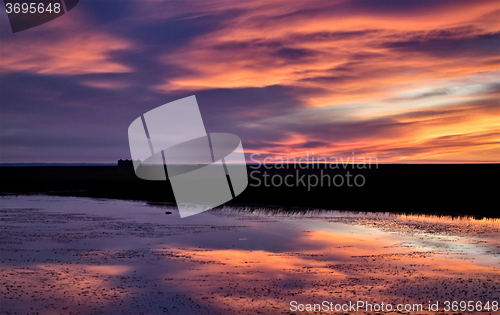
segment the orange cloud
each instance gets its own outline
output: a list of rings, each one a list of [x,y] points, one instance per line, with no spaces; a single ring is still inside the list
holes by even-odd
[[[97,31],[88,27],[88,17],[81,11],[77,11],[76,14],[66,15],[28,32],[6,36],[3,40],[0,50],[1,57],[0,68],[0,73],[23,72],[30,72],[38,74],[59,75],[75,75],[97,73],[118,73],[131,72],[131,68],[114,60],[111,55],[114,52],[132,49],[133,45],[131,41],[103,31]]]
[[[305,107],[280,117],[261,116],[258,111],[247,114],[256,117],[245,127],[249,130],[274,130],[287,135],[288,140],[270,141],[260,146],[258,152],[263,154],[301,156],[305,153],[300,144],[323,141],[325,146],[316,148],[316,153],[329,154],[354,151],[378,155],[386,162],[423,161],[498,161],[499,142],[496,134],[500,120],[499,111],[493,106],[486,112],[476,110],[474,102],[481,101],[498,102],[498,94],[485,94],[481,91],[497,82],[500,64],[493,44],[499,35],[500,28],[495,13],[500,11],[500,3],[493,1],[466,1],[417,7],[406,10],[403,4],[384,9],[357,7],[346,2],[307,2],[303,1],[281,2],[256,1],[237,5],[219,2],[218,11],[237,9],[242,10],[233,18],[226,18],[224,27],[209,34],[196,38],[187,45],[163,57],[163,62],[186,70],[184,74],[168,79],[156,88],[163,92],[215,89],[258,88],[276,85],[314,89],[318,92],[297,96]],[[348,135],[343,139],[329,139],[329,125],[340,123],[344,125],[357,125],[366,132],[355,137],[350,137],[347,130],[333,130]],[[403,114],[446,108],[448,113],[439,116],[412,118]],[[315,136],[303,130],[306,121],[321,130]],[[323,115],[317,116],[310,108],[325,108]],[[461,106],[462,102],[470,102],[468,109]],[[380,124],[374,133],[371,124]]]
[[[30,38],[3,43],[0,49],[2,57],[0,68],[3,73],[22,71],[27,71],[39,74],[53,74],[72,75],[92,73],[119,73],[132,71],[129,67],[118,63],[109,59],[108,54],[113,51],[128,49],[132,46],[125,40],[118,39],[110,35],[89,33],[90,34],[80,34],[73,36],[47,41],[43,39],[36,39]]]
[[[467,58],[468,63],[456,64],[457,60],[445,60],[428,56],[403,54],[382,45],[389,43],[414,39],[418,36],[440,36],[436,30],[449,30],[447,37],[474,36],[497,32],[500,28],[494,21],[483,20],[484,16],[500,8],[498,4],[487,2],[470,3],[440,8],[436,11],[392,15],[385,13],[355,12],[339,13],[326,2],[312,5],[308,2],[296,1],[285,6],[278,1],[271,4],[267,2],[253,2],[250,9],[243,5],[246,13],[229,20],[224,28],[194,40],[188,45],[165,57],[164,61],[189,70],[189,74],[170,79],[158,89],[165,91],[216,88],[261,87],[278,84],[319,86],[332,92],[319,99],[309,100],[308,105],[325,106],[343,102],[345,97],[356,100],[366,91],[375,90],[385,95],[398,88],[398,83],[420,83],[431,80],[458,77],[477,72],[492,70],[491,65],[482,64],[485,59]],[[313,16],[299,13],[308,9],[317,10]],[[351,70],[342,70],[350,63]],[[320,14],[323,6],[326,13]],[[467,27],[460,33],[460,27]],[[487,59],[497,58],[491,55]]]

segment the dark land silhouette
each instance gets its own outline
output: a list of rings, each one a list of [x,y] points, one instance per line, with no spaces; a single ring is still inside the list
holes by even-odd
[[[254,165],[247,166],[249,176],[249,185],[245,191],[226,204],[233,205],[260,205],[292,208],[346,210],[362,211],[416,213],[457,214],[500,218],[498,207],[498,177],[500,164],[428,164],[422,165],[382,164],[375,168],[359,170],[350,166],[333,170],[327,165],[317,166],[302,169],[300,165],[289,165],[288,169],[278,169],[278,166],[267,165],[258,167]],[[0,192],[4,194],[44,193],[53,195],[138,200],[142,200],[154,203],[176,203],[169,181],[148,181],[137,178],[132,167],[104,166],[45,166],[43,167],[0,167]],[[314,175],[319,179],[327,174],[331,179],[336,175],[340,175],[346,180],[348,171],[351,176],[350,181],[352,187],[348,187],[346,182],[340,187],[334,186],[331,181],[328,187],[324,176],[323,186],[307,187],[307,179],[309,175],[314,184]],[[357,187],[352,180],[358,175],[362,175],[366,181],[362,187]],[[279,176],[283,179],[289,174],[288,183],[294,187],[287,187],[284,182],[280,185],[271,185],[271,179],[275,175],[274,184],[280,184]],[[297,186],[297,181],[302,175],[303,179]],[[270,186],[264,186],[264,178]],[[357,184],[362,184],[360,176]],[[337,178],[337,186],[341,178]]]

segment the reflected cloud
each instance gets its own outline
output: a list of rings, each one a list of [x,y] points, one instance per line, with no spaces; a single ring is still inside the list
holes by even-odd
[[[322,210],[304,212],[259,208],[224,208],[211,210],[186,219],[180,219],[176,208],[147,206],[143,202],[46,196],[2,197],[1,215],[4,227],[0,272],[2,300],[0,308],[4,313],[30,310],[46,313],[63,313],[68,310],[84,314],[128,312],[196,314],[217,313],[252,313],[275,314],[289,311],[291,300],[306,303],[365,301],[392,303],[426,303],[430,300],[467,300],[470,295],[481,301],[500,299],[496,284],[500,281],[499,248],[500,221],[496,219],[476,219],[472,217],[447,217],[330,211]],[[174,213],[165,219],[165,209]]]

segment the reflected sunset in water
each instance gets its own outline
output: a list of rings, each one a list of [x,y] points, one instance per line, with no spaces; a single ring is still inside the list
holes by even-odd
[[[149,314],[168,312],[176,314],[195,313],[236,314],[241,313],[290,314],[290,302],[307,303],[366,301],[373,303],[417,303],[427,305],[429,301],[462,300],[499,300],[497,286],[500,281],[500,221],[496,219],[384,213],[364,213],[318,210],[307,212],[268,208],[220,208],[181,220],[176,209],[168,206],[150,206],[141,202],[41,196],[2,197],[3,240],[2,261],[2,310],[16,311],[28,305],[51,314],[72,310],[76,313],[142,312]],[[165,216],[167,210],[173,214]]]

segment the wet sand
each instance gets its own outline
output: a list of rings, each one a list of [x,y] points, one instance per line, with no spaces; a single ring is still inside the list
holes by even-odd
[[[360,300],[372,303],[418,303],[427,306],[428,302],[461,301],[500,301],[500,220],[484,219],[346,212],[332,211],[284,212],[277,209],[228,207],[181,219],[175,208],[130,201],[33,195],[29,196],[3,196],[0,200],[1,237],[0,272],[0,314],[296,314],[290,310],[290,301],[306,304],[327,301],[342,304]],[[435,313],[426,311],[421,312],[401,312],[411,314]],[[327,312],[343,314],[348,312]]]

